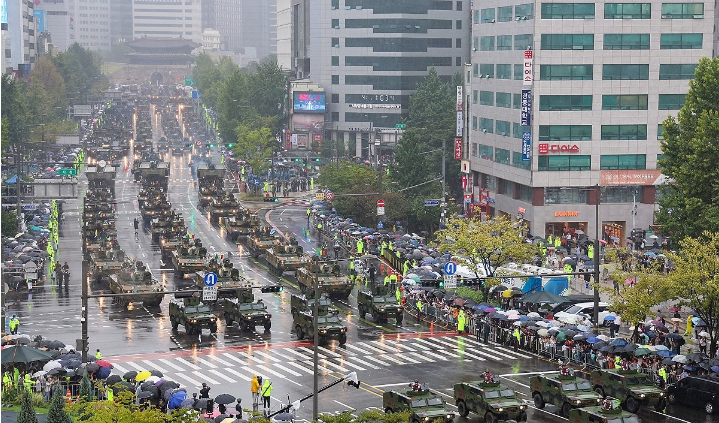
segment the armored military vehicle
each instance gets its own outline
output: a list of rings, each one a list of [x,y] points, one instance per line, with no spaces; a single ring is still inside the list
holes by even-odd
[[[158,242],[162,238],[171,237],[173,233],[179,233],[181,228],[185,227],[183,216],[176,214],[174,210],[170,210],[168,214],[162,214],[150,221],[151,228],[150,230],[153,241]]]
[[[134,262],[126,259],[117,273],[110,275],[109,288],[116,294],[134,294],[130,296],[116,297],[117,302],[124,306],[133,303],[141,302],[148,307],[155,307],[159,306],[164,297],[165,286],[152,276],[148,265],[140,261]]]
[[[195,334],[200,334],[203,328],[208,328],[213,335],[217,330],[217,318],[212,312],[209,306],[202,303],[199,297],[194,296],[192,292],[186,293],[177,293],[169,305],[169,313],[172,330],[177,331],[179,325],[184,326],[186,334],[190,335]]]
[[[224,195],[223,188],[225,172],[226,172],[224,165],[219,165],[203,163],[197,165],[197,173],[199,194],[198,199],[199,206],[203,208],[208,206],[213,199]]]
[[[89,275],[91,280],[99,283],[119,271],[121,268],[125,259],[125,252],[119,248],[116,240],[111,241],[101,242],[100,249],[89,254],[90,258],[89,265]]]
[[[111,194],[114,198],[115,188],[115,180],[116,168],[110,165],[101,166],[99,165],[86,168],[85,173],[88,179],[88,190],[108,189]]]
[[[571,409],[601,404],[602,400],[602,396],[592,390],[592,386],[590,382],[574,375],[561,375],[559,372],[550,374],[537,375],[530,377],[530,388],[533,398],[535,406],[540,409],[544,408],[545,404],[550,404],[554,405],[560,409],[563,416],[567,417]]]
[[[251,213],[246,209],[242,208],[240,210],[239,216],[235,216],[219,217],[219,226],[229,240],[236,241],[239,237],[250,235],[253,226],[259,226],[259,218],[257,214]]]
[[[202,288],[205,286],[204,281],[205,275],[210,272],[217,274],[217,281],[215,285],[218,290],[218,298],[228,297],[236,297],[238,290],[250,290],[252,285],[251,281],[240,275],[239,269],[235,268],[229,258],[218,257],[207,260],[202,269],[194,274],[195,283],[198,288]]]
[[[278,237],[270,227],[261,227],[253,230],[247,241],[247,246],[250,253],[256,260],[260,255],[273,246],[276,238]]]
[[[318,314],[317,321],[317,329],[319,336],[319,340],[320,344],[324,344],[330,339],[337,339],[341,345],[345,344],[347,339],[347,327],[341,322],[337,316],[325,315],[323,316]],[[315,330],[313,320],[313,315],[311,311],[297,312],[293,317],[293,326],[299,340],[306,339],[313,340]]]
[[[339,265],[336,261],[320,261],[319,256],[312,256],[310,260],[307,260],[304,266],[297,269],[296,276],[300,286],[300,290],[306,295],[310,296],[314,296],[314,285],[318,284],[320,292],[328,294],[331,298],[344,299],[348,298],[353,288],[354,284],[347,275],[343,274]]]
[[[212,198],[209,204],[208,208],[210,216],[210,222],[213,224],[218,224],[221,217],[238,216],[240,213],[241,206],[233,194],[229,192],[225,193],[224,192],[219,195]]]
[[[619,407],[614,408],[598,406],[589,406],[591,407],[575,408],[570,410],[568,419],[570,423],[641,423],[641,421],[637,415],[624,411]]]
[[[641,373],[634,370],[608,369],[599,369],[592,372],[590,378],[591,383],[595,391],[602,396],[608,396],[619,399],[629,412],[634,413],[638,412],[641,406],[652,406],[658,411],[663,410],[667,404],[666,396],[665,392],[655,385],[647,374]]]
[[[255,301],[254,296],[250,289],[237,290],[237,296],[233,298],[224,298],[222,302],[222,310],[227,326],[231,326],[234,322],[238,322],[240,329],[245,330],[254,329],[257,325],[262,325],[267,332],[271,327],[271,316],[266,306],[261,300]]]
[[[403,320],[403,308],[398,302],[395,293],[390,291],[389,286],[369,281],[367,287],[359,290],[357,295],[359,315],[363,320],[367,313],[371,314],[376,323],[381,323],[386,322],[390,318],[396,319],[397,324],[401,324]]]
[[[207,250],[203,247],[201,242],[199,239],[189,238],[185,238],[180,246],[176,250],[172,251],[172,261],[176,277],[183,278],[188,274],[193,274],[196,272],[201,271],[205,263],[205,258],[207,254]]]
[[[308,258],[303,255],[303,249],[298,243],[296,238],[293,236],[287,241],[281,238],[277,238],[273,246],[266,250],[265,256],[269,269],[274,273],[280,276],[286,271],[295,271],[306,264]]]
[[[293,317],[300,312],[308,312],[312,313],[314,309],[314,304],[315,300],[312,298],[308,298],[303,295],[292,294],[291,299],[291,313]],[[338,315],[339,311],[336,307],[333,306],[330,298],[326,294],[322,294],[318,303],[318,315],[322,316],[327,315]]]
[[[138,171],[140,178],[144,187],[150,187],[152,186],[161,188],[167,191],[170,171],[169,163],[165,162],[160,162],[153,161],[149,162],[141,162]]]
[[[440,397],[434,394],[427,389],[420,388],[419,390],[396,391],[385,391],[383,394],[383,408],[386,413],[409,411],[410,413],[409,421],[412,423],[430,423],[434,422],[445,423],[451,422],[455,418],[455,413],[448,410],[445,401]]]
[[[183,243],[186,236],[186,227],[182,226],[182,227],[173,228],[169,233],[159,239],[158,243],[160,247],[162,261],[172,261],[172,252],[178,249]]]
[[[147,201],[144,201],[141,207],[141,214],[145,225],[149,225],[152,219],[158,218],[162,216],[169,216],[171,209],[171,203],[168,202],[164,193],[158,191],[157,195],[148,198]]]
[[[454,386],[454,398],[458,409],[458,413],[463,417],[467,417],[470,411],[477,414],[484,419],[485,422],[495,422],[498,420],[506,420],[511,419],[517,421],[527,421],[526,406],[518,399],[514,390],[504,386],[497,382],[492,382],[486,383],[482,381],[470,382],[456,383]]]

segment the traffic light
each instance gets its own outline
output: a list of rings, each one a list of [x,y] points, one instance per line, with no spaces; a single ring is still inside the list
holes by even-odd
[[[261,287],[261,292],[263,293],[282,292],[285,288],[281,285],[273,285],[269,286],[265,286]]]
[[[212,143],[210,143],[209,146],[209,148],[214,148],[214,144]]]
[[[319,158],[315,158],[314,161],[318,163],[319,163],[321,159],[318,157]]]
[[[439,280],[439,288],[444,288],[444,280],[442,279],[443,280]]]
[[[306,167],[307,165],[307,160],[306,158],[302,160],[302,167]]]
[[[233,148],[234,144],[232,143],[230,143],[226,146],[229,148]]]
[[[298,158],[294,158],[294,160],[293,158],[294,162],[298,162],[301,160]]]

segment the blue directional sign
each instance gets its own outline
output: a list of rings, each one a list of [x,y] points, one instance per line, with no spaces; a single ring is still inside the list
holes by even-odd
[[[437,200],[425,200],[424,205],[425,206],[437,206],[439,205],[439,201]]]
[[[204,282],[206,286],[210,287],[214,286],[217,283],[218,279],[218,275],[212,272],[209,272],[205,274],[204,278]]]
[[[383,223],[380,220],[377,225],[377,229],[383,229],[384,227]]]
[[[255,179],[257,178],[253,179],[253,184],[255,185],[259,185],[260,183],[259,179]]]
[[[457,263],[455,262],[449,261],[451,262],[447,262],[444,266],[444,272],[446,275],[450,275],[450,276],[455,274],[457,270]]]

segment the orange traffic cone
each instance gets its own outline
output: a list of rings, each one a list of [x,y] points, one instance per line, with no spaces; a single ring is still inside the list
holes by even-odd
[[[434,321],[431,321],[430,328],[429,330],[432,331],[434,331]]]

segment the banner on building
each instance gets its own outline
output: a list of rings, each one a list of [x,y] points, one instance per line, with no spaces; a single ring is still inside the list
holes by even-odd
[[[524,53],[523,84],[524,85],[532,85],[533,81],[533,50],[525,50]]]
[[[455,138],[454,153],[454,158],[458,160],[462,160],[462,138]]]
[[[532,100],[532,94],[531,89],[523,89],[521,95],[521,110],[520,125],[525,126],[531,126]]]
[[[463,132],[463,112],[461,111],[457,111],[456,133],[456,137],[461,137]]]
[[[531,132],[527,131],[523,132],[522,139],[522,161],[531,161]]]

